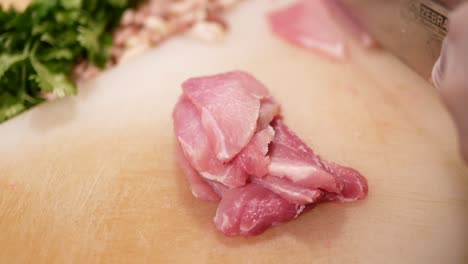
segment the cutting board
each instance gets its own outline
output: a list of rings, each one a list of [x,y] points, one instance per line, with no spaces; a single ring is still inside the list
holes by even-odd
[[[290,45],[270,35],[263,13],[281,3],[268,0],[244,1],[228,17],[232,30],[221,43],[205,43],[187,36],[176,38],[149,52],[103,74],[92,82],[81,86],[78,96],[42,105],[0,126],[0,263],[338,263],[468,263],[468,169],[458,156],[454,126],[436,91],[426,82],[385,51],[366,51],[351,41],[350,59],[342,64]],[[172,128],[171,111],[181,91],[180,84],[189,77],[226,71],[233,69],[247,70],[265,83],[282,104],[286,123],[324,158],[357,168],[368,178],[370,191],[368,199],[350,204],[324,204],[289,223],[274,227],[258,237],[224,237],[212,224],[217,204],[195,200],[174,159],[175,140]]]

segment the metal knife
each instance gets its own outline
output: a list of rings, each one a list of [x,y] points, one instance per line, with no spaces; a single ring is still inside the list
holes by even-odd
[[[443,40],[447,33],[448,17],[449,13],[460,1],[437,0],[437,2],[433,0],[342,0],[344,5],[355,15],[382,47],[394,54],[405,63],[426,79],[430,78],[433,65],[439,57]]]

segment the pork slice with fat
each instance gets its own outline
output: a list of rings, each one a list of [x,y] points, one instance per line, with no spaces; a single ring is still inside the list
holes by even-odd
[[[199,199],[209,201],[219,201],[221,197],[212,187],[206,180],[202,178],[198,172],[192,167],[184,155],[182,150],[178,146],[176,150],[177,159],[178,163],[188,182],[193,195],[194,196]]]
[[[342,186],[340,182],[336,181],[335,176],[324,169],[319,157],[282,122],[283,121],[278,119],[273,122],[273,127],[275,131],[275,136],[270,146],[269,156],[271,161],[269,167],[269,175],[276,176],[282,178],[287,178],[295,184],[312,189],[320,189],[328,192],[341,193]]]
[[[217,181],[229,187],[239,187],[246,183],[247,176],[242,169],[231,163],[224,164],[216,158],[215,154],[212,149],[208,138],[203,128],[198,109],[184,96],[182,96],[176,106],[173,115],[175,132],[182,150],[192,167],[196,170],[205,178],[210,180]]]
[[[250,75],[243,72],[237,71],[217,75],[194,78],[190,79],[182,84],[184,93],[189,99],[199,110],[201,114],[201,119],[203,127],[214,149],[217,159],[223,162],[227,162],[234,158],[248,143],[256,131],[257,123],[260,111],[260,100],[264,97],[268,96],[268,92],[262,84]]]

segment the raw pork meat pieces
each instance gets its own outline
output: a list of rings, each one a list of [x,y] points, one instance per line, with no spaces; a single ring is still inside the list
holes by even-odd
[[[190,79],[183,84],[183,93],[175,107],[173,114],[175,133],[178,141],[177,154],[179,164],[186,177],[194,196],[200,199],[210,201],[220,201],[214,220],[216,227],[227,235],[258,235],[274,224],[289,221],[301,214],[305,207],[324,202],[350,202],[365,198],[368,192],[367,181],[358,171],[323,160],[283,123],[280,113],[280,106],[263,84],[246,72],[234,71],[221,74]]]

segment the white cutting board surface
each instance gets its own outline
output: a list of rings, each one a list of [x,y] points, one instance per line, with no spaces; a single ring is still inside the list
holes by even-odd
[[[314,54],[291,46],[271,36],[262,14],[279,1],[258,0],[242,3],[230,14],[231,32],[221,44],[209,44],[185,37],[169,41],[161,47],[108,72],[82,88],[78,96],[40,106],[0,126],[0,263],[337,263],[468,263],[468,170],[457,155],[454,126],[433,88],[386,52],[368,52],[354,46],[350,62],[336,63]],[[282,104],[286,121],[306,142],[325,158],[359,169],[369,179],[370,193],[366,200],[352,204],[324,204],[294,221],[271,229],[261,236],[250,238],[228,238],[217,232],[211,222],[217,205],[194,199],[175,163],[171,113],[180,91],[180,83],[192,76],[215,73],[241,68],[252,73],[267,85]]]

